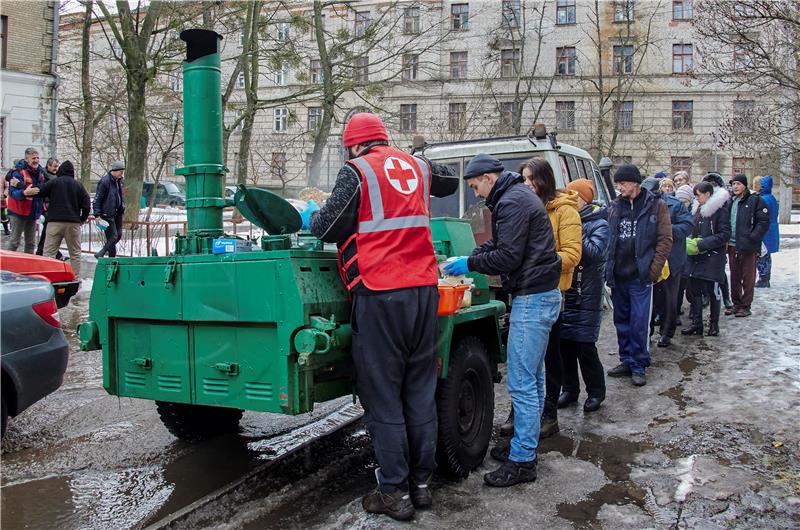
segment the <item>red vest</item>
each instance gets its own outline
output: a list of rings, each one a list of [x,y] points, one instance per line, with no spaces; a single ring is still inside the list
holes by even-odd
[[[30,216],[33,203],[33,196],[25,198],[21,200],[15,199],[9,192],[8,201],[8,209],[15,214],[22,216]],[[24,189],[34,184],[33,179],[27,169],[20,170],[20,174],[23,178],[24,185],[23,188]]]
[[[386,146],[375,146],[366,155],[348,161],[361,177],[360,205],[357,231],[339,248],[339,272],[349,292],[360,282],[369,289],[378,291],[438,285],[438,274],[430,227],[430,170],[427,163],[397,149]],[[346,272],[357,259],[359,274],[348,281]],[[355,243],[355,253],[345,251]]]

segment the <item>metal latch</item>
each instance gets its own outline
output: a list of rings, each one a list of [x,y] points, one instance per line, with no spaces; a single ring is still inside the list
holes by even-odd
[[[152,367],[152,360],[149,358],[136,358],[131,361],[132,362],[136,365],[144,369],[151,369]]]
[[[106,269],[106,287],[110,287],[111,284],[115,281],[119,267],[119,263],[117,261],[113,261],[109,263]]]
[[[214,368],[219,371],[233,376],[239,374],[239,367],[238,363],[224,362],[214,364]]]
[[[167,289],[169,285],[174,282],[175,273],[176,269],[176,261],[172,260],[168,262],[165,272],[164,279],[164,285]]]

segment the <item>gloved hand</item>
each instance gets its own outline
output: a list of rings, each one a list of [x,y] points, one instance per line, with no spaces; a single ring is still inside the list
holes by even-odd
[[[300,214],[302,222],[301,230],[308,230],[310,227],[311,218],[313,213],[320,210],[319,206],[313,199],[307,201],[307,208]]]
[[[700,238],[686,238],[686,247],[687,255],[694,256],[699,254],[698,242],[700,241]]]
[[[469,272],[468,261],[468,257],[462,256],[446,264],[443,269],[446,275],[456,276],[463,275]]]

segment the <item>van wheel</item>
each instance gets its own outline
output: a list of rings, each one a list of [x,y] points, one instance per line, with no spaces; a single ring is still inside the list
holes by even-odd
[[[439,382],[437,391],[438,435],[437,460],[439,472],[447,476],[463,479],[483,462],[487,451],[492,431],[494,408],[494,389],[488,355],[485,345],[474,336],[468,336],[460,339],[451,351],[447,377]]]
[[[243,414],[243,410],[230,408],[174,403],[157,401],[156,404],[158,413],[162,422],[169,432],[179,439],[190,442],[202,441],[223,434],[229,434],[238,432],[239,422]]]
[[[6,431],[8,420],[8,412],[5,398],[0,395],[0,405],[2,417],[1,429],[0,433],[0,437],[4,437]]]

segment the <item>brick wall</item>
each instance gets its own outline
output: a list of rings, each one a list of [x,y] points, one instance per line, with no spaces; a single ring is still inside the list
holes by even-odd
[[[54,2],[35,1],[3,0],[0,4],[0,15],[8,16],[8,34],[7,69],[13,71],[32,74],[46,74],[50,72],[50,65],[52,49],[52,25],[54,13]]]

